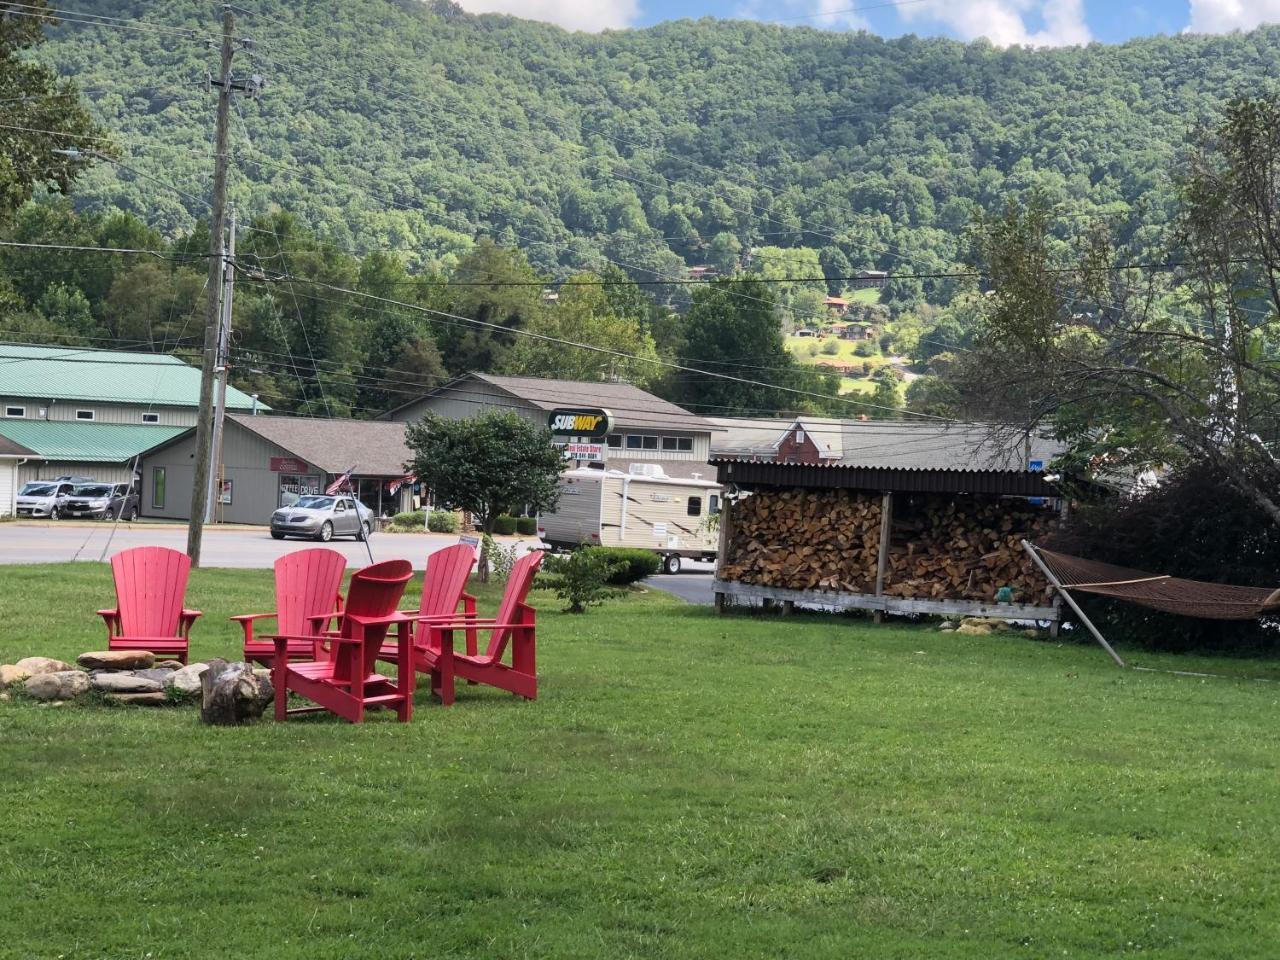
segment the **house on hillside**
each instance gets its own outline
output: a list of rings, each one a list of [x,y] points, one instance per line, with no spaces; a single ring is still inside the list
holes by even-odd
[[[875,339],[877,335],[875,328],[872,324],[852,322],[845,325],[838,334],[841,339],[854,341],[869,340]]]
[[[853,285],[855,289],[883,289],[887,281],[888,272],[877,270],[863,270],[856,275]]]
[[[580,462],[627,471],[631,464],[657,463],[668,477],[691,478],[708,477],[711,436],[718,430],[710,421],[630,384],[572,381],[473,373],[459,378],[389,412],[381,418],[401,422],[415,422],[428,412],[454,419],[474,416],[487,410],[512,410],[545,428],[552,410],[569,408],[606,409],[612,414],[613,428],[596,457],[594,451],[582,451],[591,458]]]
[[[824,306],[834,315],[838,317],[843,317],[848,310],[850,305],[848,300],[840,297],[829,296],[824,299]]]
[[[127,482],[134,478],[134,464],[139,456],[187,431],[197,423],[201,371],[177,358],[161,354],[26,345],[0,344],[0,436],[32,452],[19,467],[17,483],[64,475],[91,476],[102,482]],[[227,393],[228,410],[245,412],[267,408],[251,397],[229,386]]]

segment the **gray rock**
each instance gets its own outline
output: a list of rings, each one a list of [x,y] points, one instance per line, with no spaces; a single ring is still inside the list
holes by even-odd
[[[90,687],[90,679],[88,674],[73,670],[38,675],[27,680],[25,689],[29,696],[40,701],[66,700],[71,699],[88,691]]]
[[[88,652],[78,656],[78,664],[91,670],[131,670],[151,668],[155,662],[155,655],[148,651],[120,650],[122,651],[111,651]]]
[[[180,661],[176,660],[165,660],[155,663],[155,669],[174,671],[183,668],[184,664]]]
[[[72,671],[76,668],[72,665],[56,659],[36,656],[19,660],[16,665],[19,669],[24,670],[32,676],[47,673]]]
[[[104,695],[104,699],[114,703],[130,705],[157,706],[167,704],[168,698],[164,692],[134,692],[130,693],[108,693]]]
[[[209,669],[208,663],[194,663],[172,672],[164,682],[167,687],[179,693],[190,696],[202,692],[201,675]]]
[[[132,676],[152,680],[163,686],[167,683],[175,671],[157,667],[146,670],[137,670],[132,672]]]
[[[214,725],[237,725],[261,716],[265,707],[274,698],[274,690],[269,680],[256,676],[252,665],[245,663],[228,663],[216,659],[209,662],[207,670],[201,675],[202,689],[201,719],[204,723]]]
[[[163,688],[162,682],[125,672],[101,672],[92,675],[91,682],[94,688],[107,692],[118,693],[133,693],[160,692]]]

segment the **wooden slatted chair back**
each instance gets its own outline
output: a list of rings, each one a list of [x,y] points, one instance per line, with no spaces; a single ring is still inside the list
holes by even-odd
[[[496,623],[501,624],[515,623],[525,603],[543,559],[543,550],[528,552],[516,562],[512,568],[496,619]],[[490,661],[496,661],[502,657],[510,637],[510,629],[500,627],[492,632],[486,656]]]
[[[186,554],[165,547],[138,547],[123,551],[113,556],[111,562],[119,615],[120,633],[126,637],[169,638],[178,636],[191,562]]]
[[[475,559],[474,547],[464,544],[457,544],[432,553],[427,558],[423,590],[418,613],[429,616],[444,616],[456,613]],[[425,625],[419,624],[419,634],[425,633]]]
[[[307,618],[336,611],[346,564],[345,556],[335,550],[324,548],[312,548],[294,552],[281,557],[274,563],[276,610],[279,635],[304,636],[316,632],[316,626]]]
[[[406,586],[413,575],[412,565],[406,560],[392,560],[368,566],[353,574],[349,587],[340,630],[342,638],[358,637],[360,628],[353,617],[389,617],[396,612]],[[365,641],[362,645],[334,643],[334,678],[340,682],[349,681],[361,670],[365,676],[374,671],[381,644],[387,632],[387,626],[367,628],[364,633]]]

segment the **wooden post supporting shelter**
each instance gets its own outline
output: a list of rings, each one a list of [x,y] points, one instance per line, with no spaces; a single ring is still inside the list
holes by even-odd
[[[1033,561],[1045,575],[1052,585],[1059,596],[1063,598],[1079,618],[1083,625],[1089,630],[1096,640],[1118,665],[1123,668],[1127,665],[1106,640],[1100,632],[1079,606],[1051,569],[1042,560],[1031,543],[1024,539],[1020,542]]]
[[[719,535],[715,576],[717,583],[722,579],[722,573],[726,560],[731,533],[733,501],[722,496],[719,520]],[[714,598],[714,607],[717,614],[724,614],[727,603],[726,595],[722,592],[716,592]]]
[[[876,580],[875,585],[875,596],[879,597],[883,595],[888,563],[891,533],[893,500],[892,491],[884,491],[882,498],[882,507]],[[874,612],[874,622],[878,624],[883,622],[883,612],[878,610]]]

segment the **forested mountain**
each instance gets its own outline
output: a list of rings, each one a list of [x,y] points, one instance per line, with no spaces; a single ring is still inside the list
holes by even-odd
[[[1041,186],[1076,223],[1104,213],[1141,252],[1160,223],[1169,199],[1168,170],[1188,129],[1235,92],[1263,88],[1280,60],[1280,28],[1243,35],[1159,37],[1112,46],[1033,51],[910,37],[895,39],[744,22],[688,21],[590,36],[508,17],[467,15],[445,0],[251,0],[237,11],[237,32],[256,41],[253,58],[240,54],[240,71],[262,73],[269,86],[261,101],[241,103],[232,127],[237,170],[230,193],[250,216],[277,206],[345,250],[399,250],[412,270],[448,269],[479,235],[522,250],[541,273],[560,277],[616,262],[638,279],[682,275],[686,264],[743,262],[753,247],[785,261],[793,247],[832,277],[865,268],[928,272],[953,265],[974,204],[989,209]],[[168,234],[190,228],[208,188],[213,98],[196,86],[217,59],[203,40],[217,31],[217,7],[200,0],[101,0],[97,14],[193,30],[199,39],[147,28],[59,27],[39,54],[85,88],[102,123],[116,134],[129,167],[102,163],[78,184],[75,200],[82,208],[120,207]],[[947,301],[954,290],[944,280],[896,283],[888,298]],[[1143,228],[1128,216],[1141,205]]]

